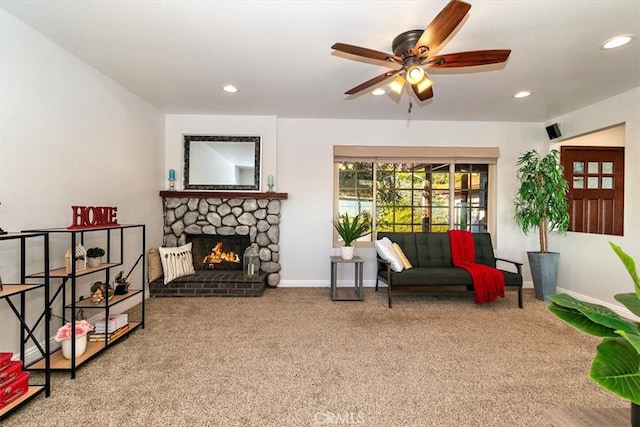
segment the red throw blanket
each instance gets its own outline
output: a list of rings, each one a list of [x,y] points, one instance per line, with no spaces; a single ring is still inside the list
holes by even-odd
[[[503,274],[499,270],[483,264],[479,264],[475,262],[475,249],[472,232],[460,230],[449,230],[450,243],[452,258],[454,266],[465,269],[471,275],[475,291],[475,302],[478,304],[491,302],[499,296],[504,298],[504,293],[505,283]]]

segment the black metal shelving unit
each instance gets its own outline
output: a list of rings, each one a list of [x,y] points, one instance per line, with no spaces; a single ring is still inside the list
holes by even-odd
[[[12,413],[43,392],[47,398],[51,393],[50,381],[50,332],[49,285],[49,237],[47,233],[39,232],[24,232],[20,233],[9,233],[0,235],[0,242],[15,240],[20,240],[20,277],[21,283],[17,284],[4,283],[3,288],[0,292],[0,299],[6,302],[20,323],[20,359],[25,370],[36,370],[33,363],[26,366],[25,359],[25,347],[30,341],[42,356],[38,362],[44,372],[44,378],[42,383],[30,384],[26,393],[20,395],[0,409],[0,421],[7,417]],[[26,265],[27,251],[27,241],[35,240],[42,239],[42,254],[44,273],[37,279],[37,283],[27,283]],[[39,319],[30,325],[27,320],[27,304],[26,297],[28,292],[43,290],[43,305],[42,314]],[[42,319],[45,319],[43,325],[44,332],[43,339],[44,343],[39,342],[36,333],[36,329]]]
[[[70,262],[71,272],[67,273],[66,267],[58,268],[33,275],[27,277],[37,278],[48,274],[51,281],[59,281],[59,285],[49,300],[49,310],[59,297],[62,301],[61,326],[67,322],[75,320],[77,310],[83,310],[89,313],[94,313],[98,310],[103,311],[105,319],[109,318],[110,313],[115,306],[133,297],[140,296],[141,302],[141,317],[138,321],[129,319],[128,330],[116,338],[99,342],[88,342],[86,350],[81,356],[76,357],[74,336],[71,340],[71,359],[63,358],[61,349],[53,351],[50,356],[50,371],[67,371],[71,372],[71,378],[75,378],[77,369],[110,347],[122,341],[138,328],[144,328],[145,324],[145,225],[141,224],[119,224],[121,225],[78,229],[56,228],[29,231],[34,232],[45,233],[49,235],[58,234],[66,235],[69,240],[72,255],[77,244],[84,245],[85,238],[89,233],[95,239],[105,242],[107,261],[98,267],[91,267],[78,271],[75,262]],[[140,253],[130,270],[131,273],[141,262],[141,275],[139,284],[135,289],[131,289],[124,295],[115,295],[110,299],[106,298],[100,303],[93,303],[89,297],[79,301],[79,295],[76,287],[77,279],[89,275],[102,275],[104,283],[111,283],[111,269],[118,267],[123,267],[125,234],[128,230],[140,230],[141,249]],[[113,255],[115,246],[114,241],[114,233],[119,234],[119,258],[115,260]],[[35,363],[33,369],[46,369],[42,363]],[[71,329],[75,336],[75,328]]]

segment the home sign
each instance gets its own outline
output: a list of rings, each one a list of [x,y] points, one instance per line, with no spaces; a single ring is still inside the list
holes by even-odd
[[[103,227],[114,226],[118,226],[117,217],[117,207],[105,207],[83,206],[71,206],[72,210],[72,224],[66,229],[77,229]]]

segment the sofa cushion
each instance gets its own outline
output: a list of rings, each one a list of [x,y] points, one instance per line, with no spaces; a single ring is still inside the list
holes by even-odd
[[[473,286],[471,277],[467,271],[463,269],[455,267],[414,267],[413,269],[391,274],[393,285],[404,286],[410,285],[421,286],[426,286],[433,285],[442,286],[453,285],[457,286],[462,285]]]
[[[148,281],[151,282],[155,281],[163,277],[163,272],[161,260],[158,248],[150,248],[148,252]]]
[[[414,267],[418,265],[418,261],[415,244],[415,233],[405,232],[377,232],[377,238],[380,239],[386,237],[393,242],[398,244],[402,249],[410,264]]]
[[[192,243],[187,244],[179,247],[160,247],[159,250],[163,269],[164,279],[164,284],[166,284],[178,277],[194,274],[194,270],[192,256]]]
[[[449,237],[448,233],[416,233],[416,245],[418,260],[418,266],[435,268],[446,267],[453,267]]]
[[[396,253],[400,259],[403,265],[404,269],[411,269],[412,265],[407,258],[399,244],[395,242],[393,242],[393,248]]]
[[[396,272],[401,272],[404,268],[402,261],[398,255],[393,249],[393,245],[390,239],[385,237],[377,240],[374,243],[379,257],[391,264],[391,269]]]
[[[474,246],[475,250],[475,262],[490,266],[496,268],[496,261],[491,240],[490,233],[473,233]]]

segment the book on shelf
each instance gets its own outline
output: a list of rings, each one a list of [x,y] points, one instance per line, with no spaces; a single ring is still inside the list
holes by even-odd
[[[95,332],[98,333],[105,334],[105,330],[108,333],[112,333],[115,331],[128,324],[128,316],[125,312],[120,314],[114,314],[109,316],[108,322],[104,319],[100,320],[95,323]]]
[[[107,340],[111,341],[121,336],[126,333],[129,329],[129,325],[127,324],[122,327],[116,330],[111,333],[94,333],[89,335],[87,339],[91,342],[105,341]]]

